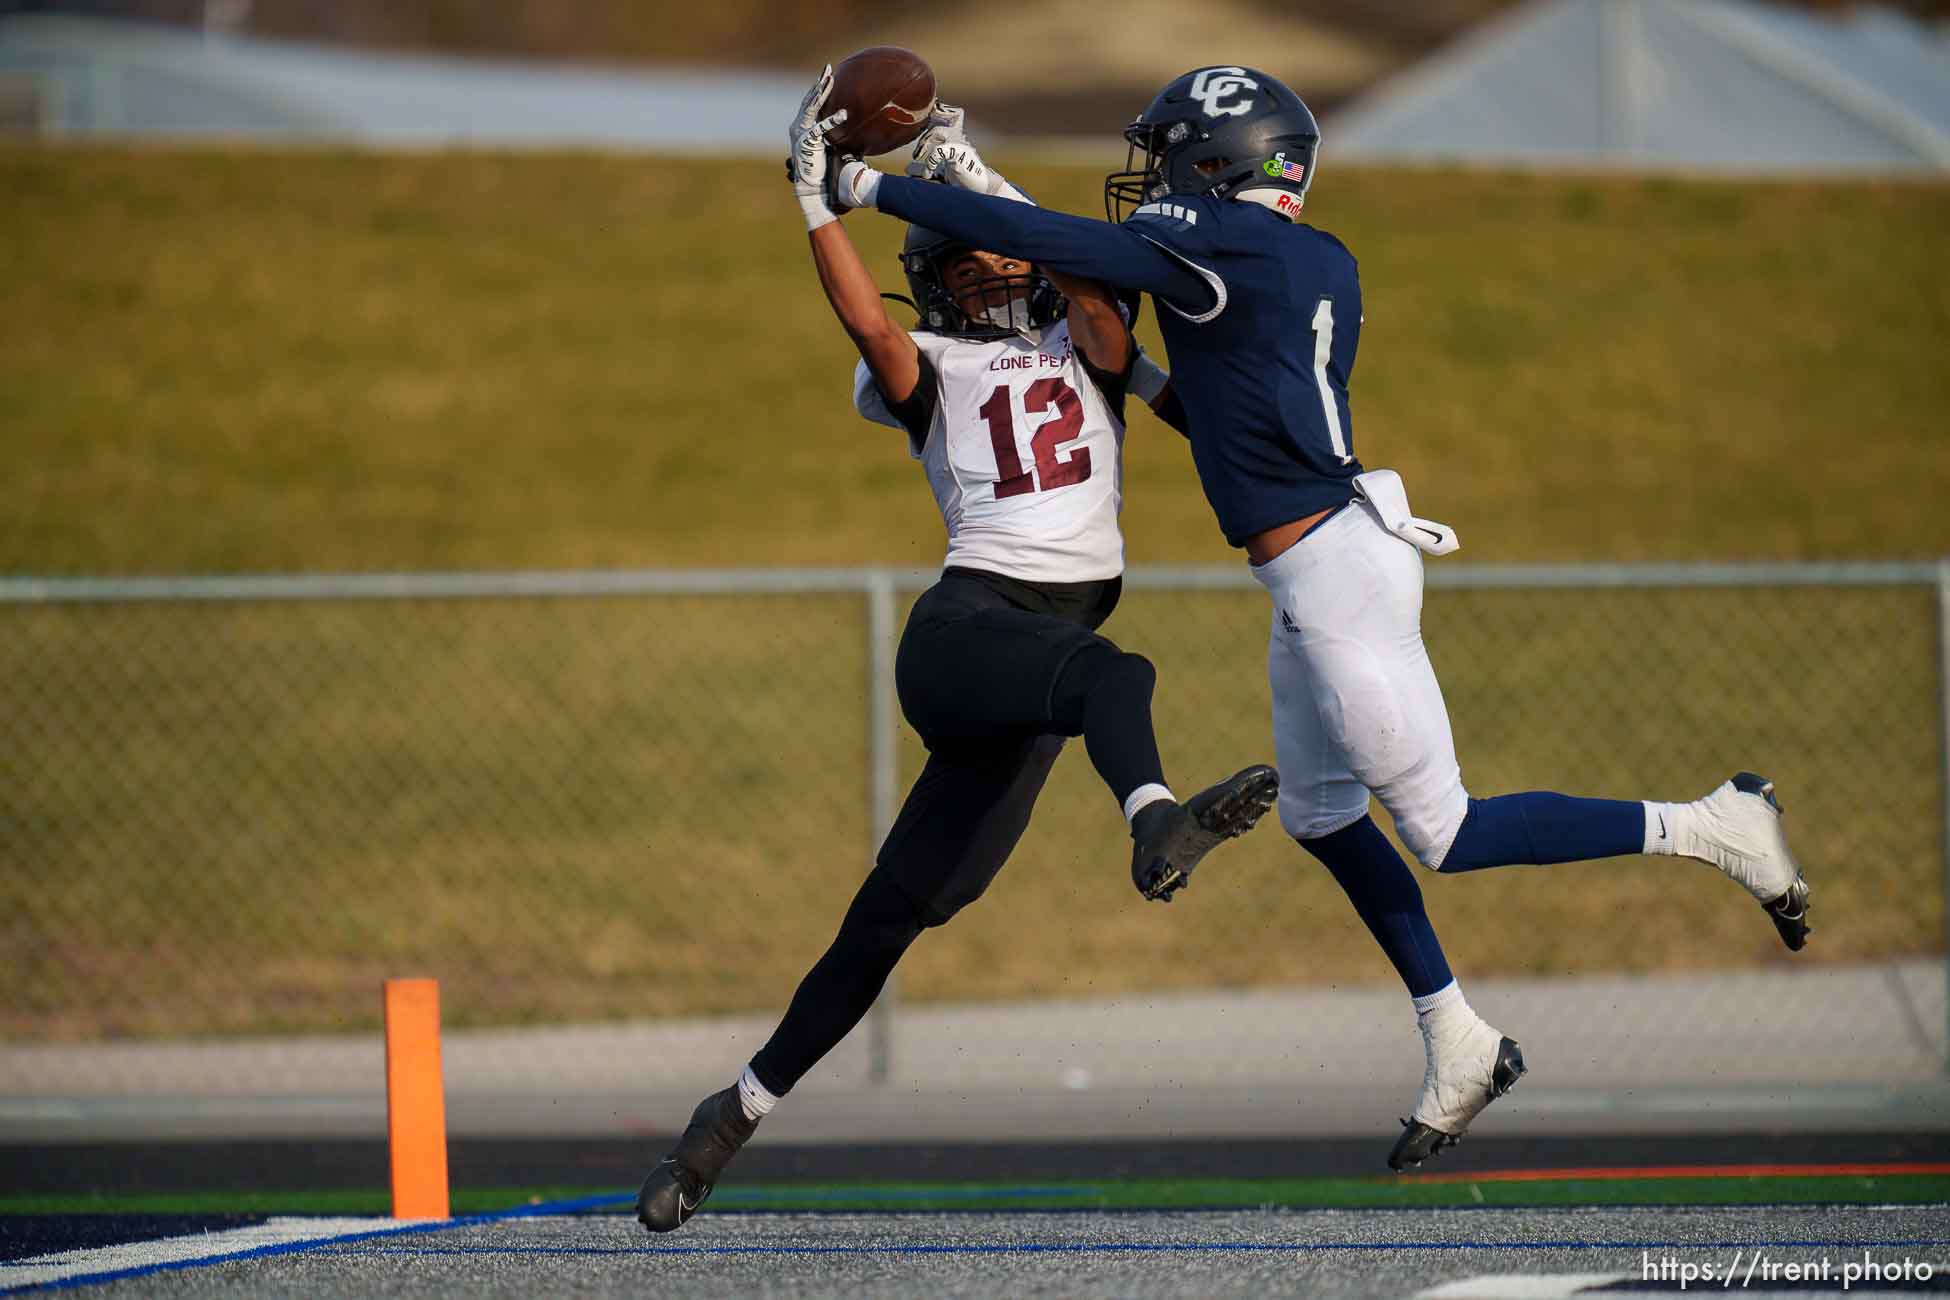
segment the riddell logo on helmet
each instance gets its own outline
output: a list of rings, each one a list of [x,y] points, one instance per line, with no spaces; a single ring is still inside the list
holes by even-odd
[[[1276,203],[1277,211],[1283,214],[1296,214],[1302,211],[1303,207],[1302,201],[1289,194],[1280,193]]]

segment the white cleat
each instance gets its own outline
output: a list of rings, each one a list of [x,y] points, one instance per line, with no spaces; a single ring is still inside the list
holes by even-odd
[[[1788,846],[1782,826],[1782,812],[1771,781],[1752,773],[1740,772],[1702,799],[1678,807],[1673,828],[1675,852],[1711,863],[1741,885],[1762,904],[1788,949],[1797,951],[1804,947],[1810,930],[1807,919],[1810,890]]]
[[[1458,1143],[1472,1120],[1493,1101],[1505,1094],[1526,1071],[1519,1044],[1479,1018],[1461,1034],[1447,1042],[1434,1041],[1428,1021],[1422,1024],[1428,1063],[1420,1096],[1411,1119],[1402,1120],[1404,1131],[1389,1155],[1389,1166],[1398,1172],[1417,1167],[1440,1150]]]

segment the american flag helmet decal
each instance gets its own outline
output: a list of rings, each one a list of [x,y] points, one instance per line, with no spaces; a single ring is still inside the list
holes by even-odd
[[[1267,160],[1262,166],[1262,170],[1270,178],[1298,183],[1304,180],[1305,172],[1304,166],[1286,161],[1284,151]]]

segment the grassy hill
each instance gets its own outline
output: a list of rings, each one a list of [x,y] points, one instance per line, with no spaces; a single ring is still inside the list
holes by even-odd
[[[0,418],[10,461],[0,572],[57,573],[934,562],[940,525],[898,438],[857,420],[846,398],[852,354],[818,294],[789,195],[772,165],[605,157],[0,149]],[[1334,168],[1331,159],[1310,208],[1361,257],[1368,320],[1353,392],[1356,447],[1368,464],[1399,467],[1421,512],[1456,524],[1473,560],[1912,556],[1950,552],[1950,276],[1950,187],[1912,184],[1761,184]],[[1136,561],[1226,561],[1178,438],[1141,415],[1131,441],[1126,521]],[[1099,212],[1097,173],[996,160],[1050,205]],[[886,288],[899,288],[895,221],[865,212],[847,219]]]

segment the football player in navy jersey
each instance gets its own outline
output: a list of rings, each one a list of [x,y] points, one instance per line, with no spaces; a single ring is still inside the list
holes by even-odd
[[[1305,104],[1276,78],[1244,66],[1201,67],[1170,82],[1127,130],[1127,168],[1105,179],[1107,223],[984,197],[983,163],[964,139],[923,140],[917,150],[932,173],[967,173],[957,188],[881,174],[852,158],[833,168],[836,204],[871,207],[1055,270],[1153,294],[1201,484],[1224,532],[1272,598],[1269,662],[1283,827],[1333,874],[1407,985],[1424,1038],[1427,1066],[1419,1099],[1388,1159],[1394,1169],[1412,1168],[1449,1144],[1525,1071],[1519,1046],[1470,1009],[1437,941],[1412,874],[1369,815],[1370,794],[1380,797],[1408,848],[1427,869],[1451,873],[1514,863],[1556,863],[1643,853],[1683,854],[1715,865],[1760,901],[1789,949],[1806,940],[1808,888],[1784,838],[1771,782],[1744,771],[1692,803],[1619,801],[1534,792],[1473,799],[1463,785],[1445,705],[1420,634],[1424,557],[1457,549],[1453,531],[1410,513],[1403,484],[1391,470],[1366,470],[1356,457],[1348,398],[1363,314],[1356,260],[1338,239],[1299,220],[1316,168],[1320,131]]]
[[[1168,901],[1208,851],[1251,827],[1275,803],[1276,770],[1255,764],[1179,803],[1166,785],[1151,716],[1153,665],[1096,634],[1120,598],[1124,548],[1119,523],[1123,410],[1139,352],[1118,302],[1100,283],[1058,275],[917,226],[907,236],[901,259],[922,320],[911,332],[890,320],[874,280],[823,198],[830,119],[814,120],[830,84],[830,68],[791,126],[788,171],[807,220],[811,256],[830,306],[860,354],[851,392],[862,417],[902,432],[935,497],[949,536],[943,575],[914,605],[898,649],[894,675],[903,713],[927,746],[929,756],[828,949],[801,982],[781,1023],[733,1084],[707,1097],[639,1192],[638,1217],[653,1232],[677,1229],[703,1201],[758,1123],[864,1016],[903,954],[925,928],[942,925],[985,892],[1016,844],[1066,736],[1079,736],[1131,827],[1133,882],[1145,897]],[[959,111],[941,111],[938,139],[959,138]],[[1165,378],[1153,365],[1149,388]]]

